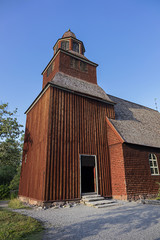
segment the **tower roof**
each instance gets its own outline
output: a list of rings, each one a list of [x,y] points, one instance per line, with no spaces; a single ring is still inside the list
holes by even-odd
[[[63,38],[69,37],[73,37],[76,38],[75,34],[70,30],[70,29],[64,33],[62,37]]]

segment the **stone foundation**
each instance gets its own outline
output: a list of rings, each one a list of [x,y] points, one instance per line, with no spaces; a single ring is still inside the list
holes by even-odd
[[[127,195],[113,195],[113,199],[120,200],[128,200]]]
[[[127,196],[127,200],[131,201],[135,201],[147,199],[155,199],[157,196],[157,194],[141,194],[143,195],[139,194],[135,194],[133,195],[129,195]]]
[[[131,195],[113,195],[113,199],[120,200],[135,201],[147,199],[155,199],[157,196],[157,194],[142,194],[144,195],[138,194],[135,194]]]
[[[29,205],[34,205],[42,207],[47,207],[47,208],[52,206],[53,205],[57,204],[55,203],[59,204],[64,205],[62,204],[71,203],[80,203],[80,199],[71,200],[61,201],[43,201],[30,198],[28,197],[21,196],[17,197],[20,198],[18,199],[24,203],[31,204]]]
[[[28,197],[21,196],[17,197],[20,198],[18,199],[24,203],[28,203],[27,204],[39,206],[43,207],[44,206],[44,202],[42,201],[30,198]]]

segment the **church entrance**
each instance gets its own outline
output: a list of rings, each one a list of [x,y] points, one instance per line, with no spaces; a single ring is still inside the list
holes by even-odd
[[[98,189],[97,172],[97,165],[96,156],[92,155],[80,155],[80,162],[81,180],[81,194],[84,193],[89,193],[94,192],[98,193]]]

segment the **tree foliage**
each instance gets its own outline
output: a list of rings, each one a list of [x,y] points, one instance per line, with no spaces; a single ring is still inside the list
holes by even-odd
[[[12,166],[2,165],[0,167],[0,184],[5,185],[10,183],[10,182],[13,178],[16,173],[16,168]]]
[[[5,195],[7,187],[10,183],[16,174],[15,180],[11,183],[10,189],[18,187],[18,184],[20,172],[20,164],[22,152],[22,148],[23,134],[22,125],[18,123],[16,116],[17,112],[17,108],[12,112],[8,110],[8,104],[4,104],[0,105],[0,183],[1,191],[0,195]],[[4,194],[1,193],[4,191]],[[8,190],[9,192],[9,188],[8,186]]]
[[[16,117],[17,109],[16,109],[12,112],[8,111],[8,104],[4,104],[0,105],[0,165],[11,166],[17,168],[18,164],[19,166],[21,155],[21,147],[20,138],[23,132],[21,129],[23,126],[19,124]]]
[[[0,185],[0,200],[4,199],[9,197],[9,190],[8,185]]]
[[[6,141],[0,143],[0,164],[10,166],[16,167],[17,169],[17,167],[20,163],[21,153],[21,148],[19,142],[13,139],[6,139]]]
[[[19,186],[20,177],[21,167],[22,166],[18,166],[17,171],[17,172],[14,176],[12,180],[13,181],[11,181],[9,186],[10,190],[18,190]]]
[[[22,133],[21,127],[23,127],[22,125],[18,123],[17,118],[15,117],[17,112],[17,108],[12,112],[8,111],[8,103],[0,105],[0,138],[3,139],[15,139],[19,138],[19,137]]]

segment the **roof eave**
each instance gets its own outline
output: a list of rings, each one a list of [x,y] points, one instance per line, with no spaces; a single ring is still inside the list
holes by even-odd
[[[117,130],[114,125],[110,122],[109,118],[106,116],[106,121],[107,123],[116,135],[118,138],[120,142],[120,143],[124,143],[125,141],[123,137],[121,135]]]
[[[49,82],[49,84],[53,87],[66,91],[80,96],[88,98],[101,102],[106,103],[112,105],[114,105],[114,102],[108,101],[102,98],[92,96],[92,95],[87,94],[83,93],[73,90],[72,90],[68,88],[63,87],[55,84],[53,82]]]
[[[83,48],[84,46],[84,45],[82,41],[78,39],[71,36],[69,37],[59,38],[54,45],[53,48],[54,50],[54,48],[59,41],[64,39],[65,40],[66,39],[70,39],[71,38],[76,41],[83,44]],[[85,51],[85,48],[84,49]]]
[[[136,143],[126,141],[123,143],[127,144],[139,146],[149,148],[153,148],[160,149],[160,145],[159,147],[157,146],[149,145],[148,143],[148,145]]]
[[[58,89],[60,89],[64,91],[70,92],[70,93],[78,95],[84,97],[97,101],[102,102],[106,104],[114,105],[114,103],[101,98],[95,97],[94,96],[85,94],[72,90],[59,86],[51,82],[48,82],[44,88],[39,94],[33,102],[25,112],[26,115],[33,107],[37,102],[50,86],[54,87]]]

